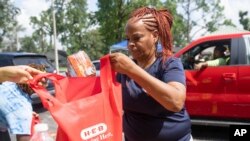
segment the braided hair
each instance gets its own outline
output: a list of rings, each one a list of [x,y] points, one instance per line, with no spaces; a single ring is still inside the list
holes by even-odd
[[[131,13],[129,19],[134,18],[139,18],[139,19],[146,15],[151,14],[152,16],[152,18],[156,19],[153,21],[151,21],[155,23],[149,23],[151,24],[145,23],[149,28],[146,29],[150,29],[155,28],[159,33],[160,41],[162,46],[162,50],[163,60],[166,60],[167,57],[171,55],[172,55],[172,40],[171,29],[173,22],[173,18],[171,14],[167,9],[157,10],[153,8],[146,7],[142,7],[138,9],[137,9]],[[156,24],[157,25],[156,27],[152,27],[152,24]]]

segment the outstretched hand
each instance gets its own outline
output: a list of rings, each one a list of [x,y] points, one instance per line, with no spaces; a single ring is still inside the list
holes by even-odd
[[[1,67],[0,70],[0,82],[9,81],[11,81],[17,83],[27,83],[28,80],[33,79],[33,76],[37,75],[41,73],[45,73],[41,71],[28,66],[22,65],[19,66],[11,66]]]
[[[200,70],[206,67],[207,67],[207,63],[205,62],[200,62],[202,63],[194,64],[194,69],[196,70]]]

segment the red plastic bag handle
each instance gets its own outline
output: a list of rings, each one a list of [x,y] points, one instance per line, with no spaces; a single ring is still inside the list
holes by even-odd
[[[113,71],[111,67],[109,55],[106,55],[100,59],[100,63],[101,65],[100,70],[100,74],[101,84],[102,90],[108,89],[113,86],[116,82],[115,72],[114,69]]]
[[[65,78],[64,76],[53,73],[44,73],[40,74],[33,78],[35,79],[31,80],[31,84],[33,84],[37,85],[39,81],[43,78],[47,78],[51,80],[55,81]]]
[[[110,62],[110,57],[108,54],[100,59],[101,64],[101,68],[100,72],[101,76],[100,78],[101,80],[101,87],[103,91],[107,91],[109,95],[110,103],[115,114],[120,115],[122,115],[122,111],[120,110],[122,106],[120,105],[122,105],[119,99],[119,97],[116,92],[120,92],[121,94],[121,88],[120,90],[116,89],[115,90],[115,86],[119,86],[120,84],[121,83],[117,83],[116,78],[115,72],[116,71],[112,70]]]
[[[36,86],[39,86],[37,85],[39,81],[43,78],[46,78],[53,81],[54,84],[60,86],[60,83],[57,81],[65,78],[67,77],[53,73],[43,73],[45,74],[40,74],[35,77],[31,83]],[[61,90],[62,89],[56,89],[57,93],[62,93]],[[60,102],[64,102],[66,101],[62,101]]]
[[[54,84],[59,84],[58,81],[59,80],[65,78],[64,76],[52,73],[42,73],[44,74],[40,74],[33,78],[35,79],[31,80],[28,82],[30,86],[37,94],[40,98],[44,107],[47,108],[50,106],[54,105],[54,103],[62,104],[61,103],[63,102],[58,101],[55,97],[51,96],[49,92],[42,86],[38,85],[38,83],[42,78],[46,78],[52,80]]]

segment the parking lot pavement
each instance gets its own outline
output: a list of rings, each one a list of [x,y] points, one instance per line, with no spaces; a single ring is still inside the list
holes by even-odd
[[[39,107],[34,106],[34,111],[38,113],[42,123],[47,123],[49,126],[49,132],[51,136],[55,138],[56,137],[56,133],[57,127],[58,127],[56,123],[50,114],[49,111],[48,111],[41,106],[43,105],[36,105]]]

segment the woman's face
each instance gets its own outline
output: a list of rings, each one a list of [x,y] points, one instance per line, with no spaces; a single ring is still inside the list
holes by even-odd
[[[142,20],[135,21],[134,19],[130,19],[127,24],[125,29],[126,37],[128,41],[128,49],[134,59],[138,61],[147,61],[150,57],[155,56],[155,53],[156,49],[155,45],[158,39],[158,34],[155,32],[147,30]]]

